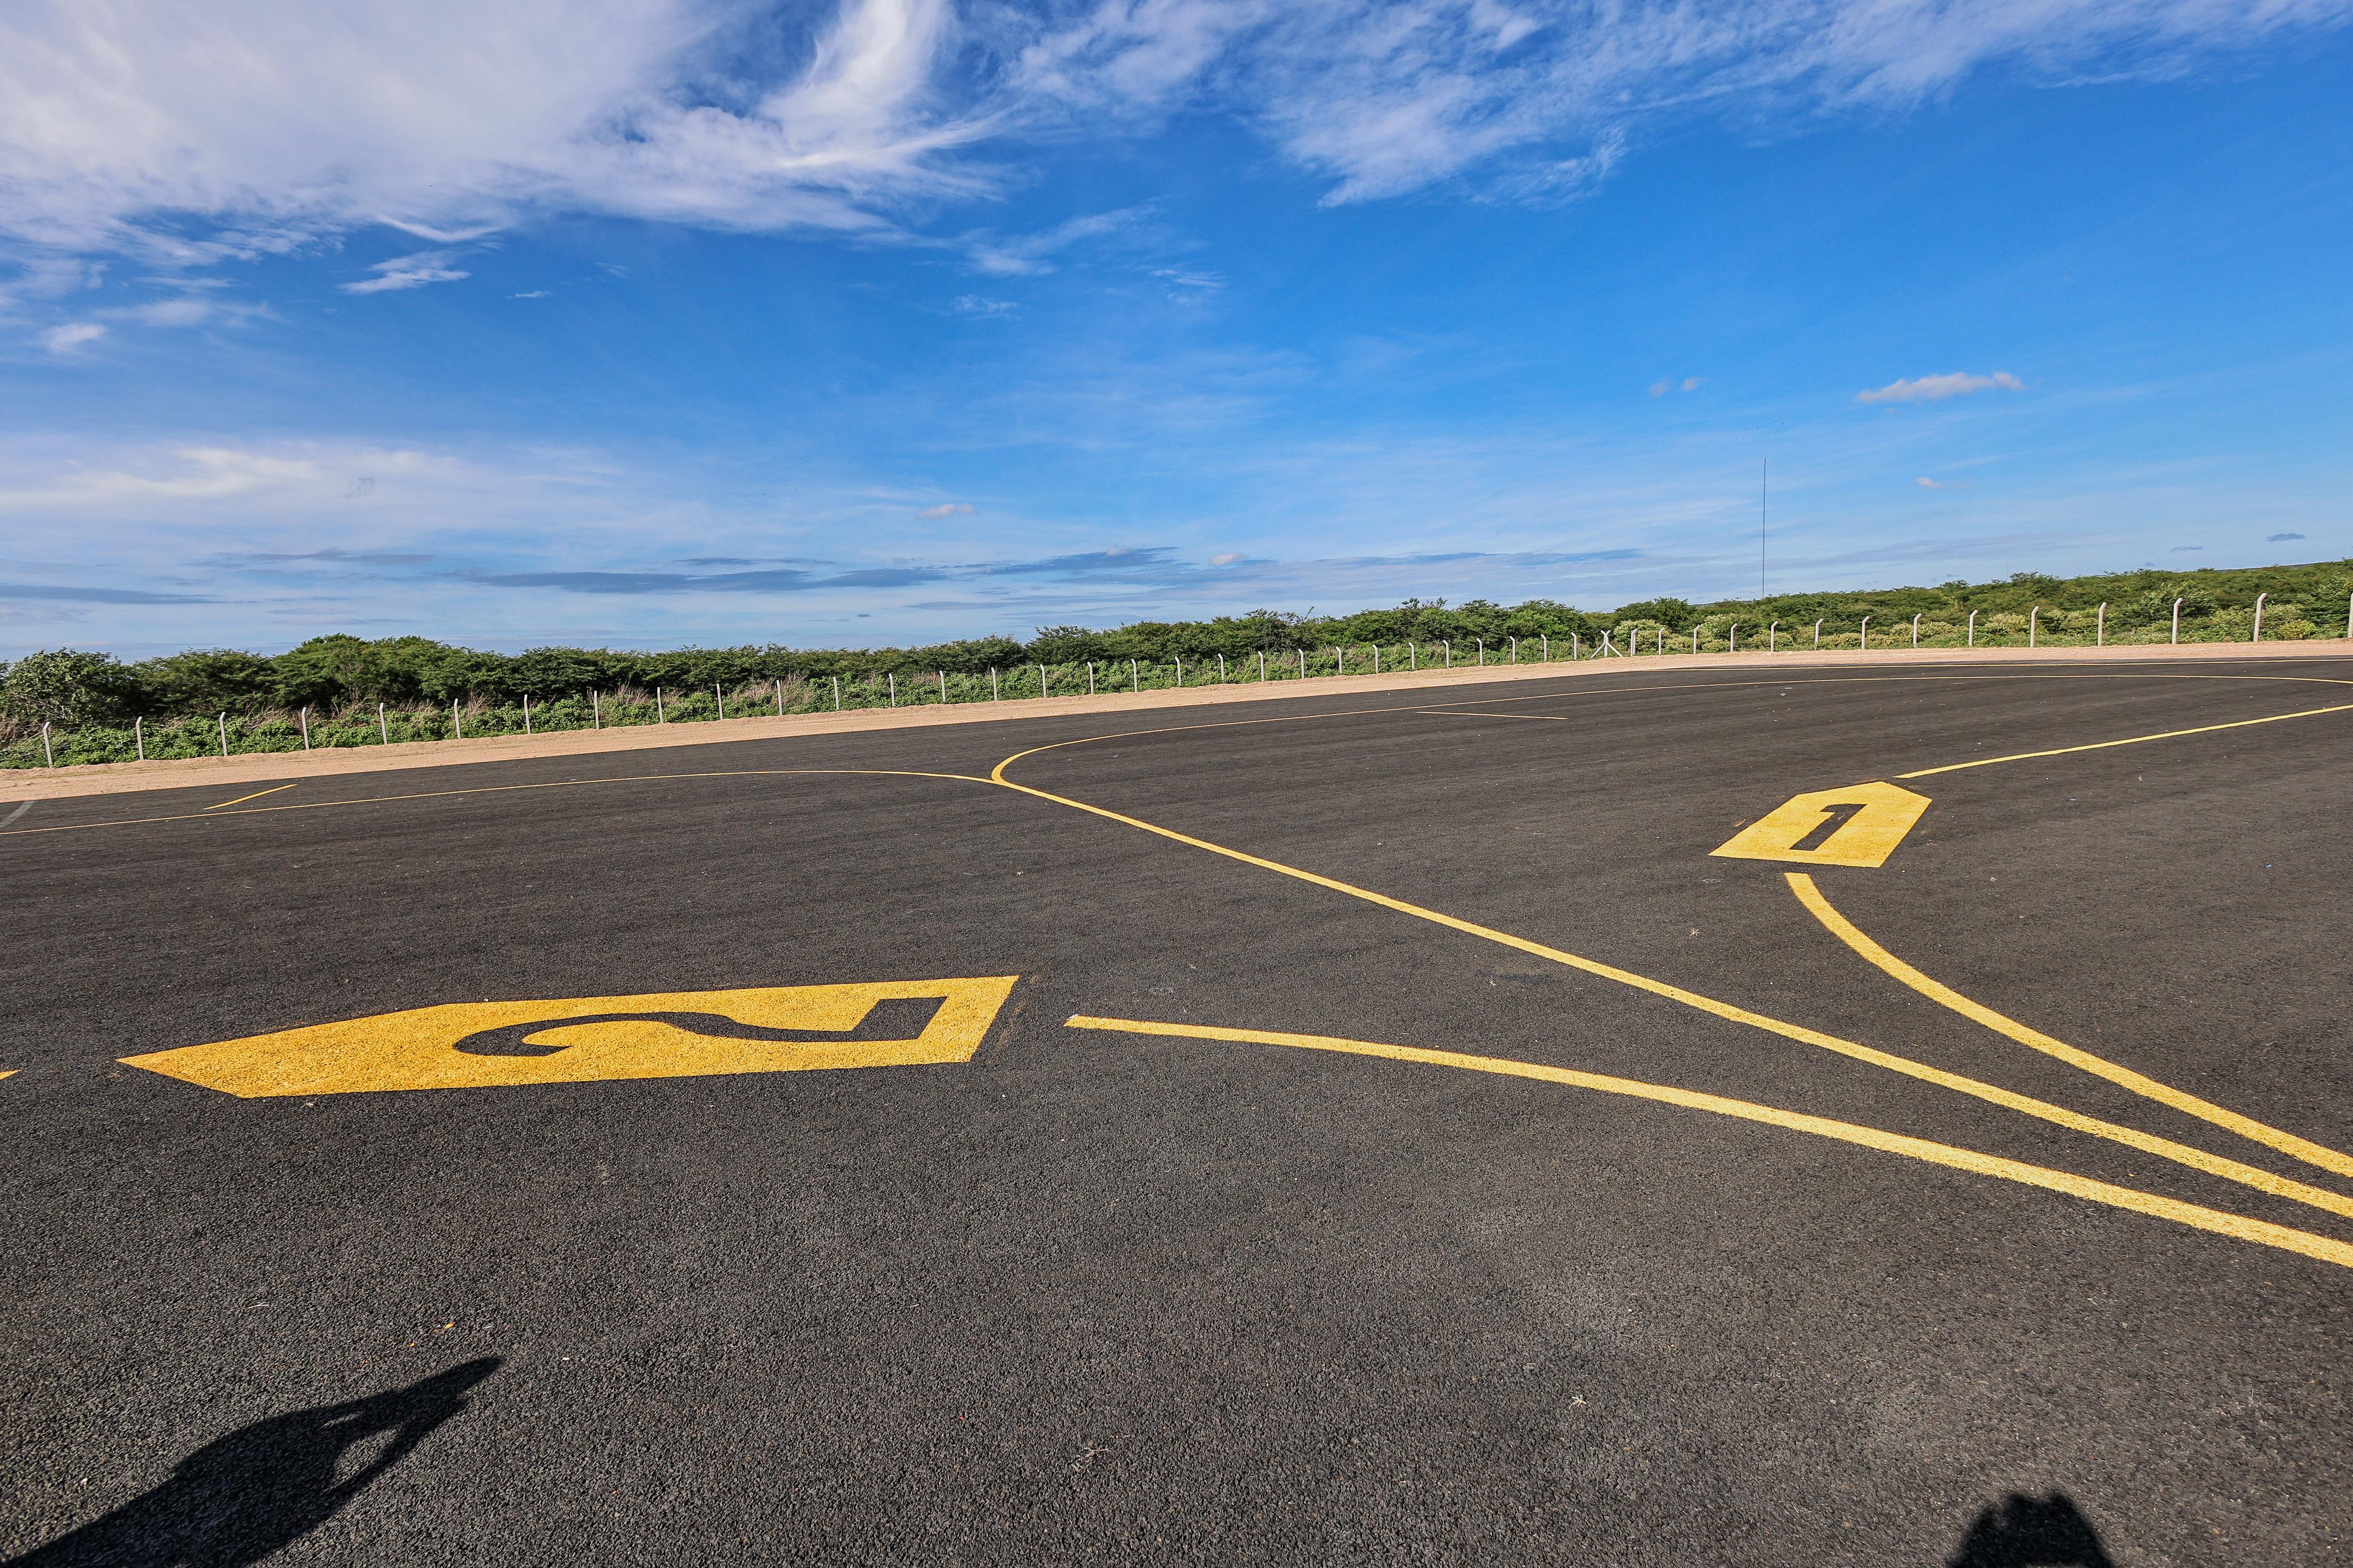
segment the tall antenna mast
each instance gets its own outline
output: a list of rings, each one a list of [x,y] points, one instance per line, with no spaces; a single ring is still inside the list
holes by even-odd
[[[1760,471],[1759,591],[1760,603],[1766,596],[1766,568],[1767,508],[1769,477],[1769,458],[1762,460]]]

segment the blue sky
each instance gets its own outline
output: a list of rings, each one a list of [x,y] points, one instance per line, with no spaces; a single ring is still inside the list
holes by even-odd
[[[419,633],[478,646],[921,642],[1082,622],[1482,595],[1605,607],[1662,592],[1704,599],[1757,591],[1759,463],[1772,463],[1766,577],[1775,591],[2142,566],[2237,565],[2353,555],[2353,35],[2345,4],[1536,5],[1159,0],[1012,9],[907,0],[782,7],[740,0],[423,0],[408,7],[59,4],[0,17],[0,657],[40,647],[279,648],[320,632]]]

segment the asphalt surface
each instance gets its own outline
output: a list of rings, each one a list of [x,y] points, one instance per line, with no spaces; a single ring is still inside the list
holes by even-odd
[[[326,779],[208,813],[245,787],[40,802],[0,835],[0,1556],[40,1563],[1043,1563],[2312,1564],[2353,1557],[2352,1266],[2157,1215],[1795,1129],[1550,1081],[1334,1051],[1065,1026],[1071,1016],[1301,1033],[1587,1070],[1860,1125],[2352,1242],[2352,1219],[1724,1016],[1262,865],[976,779],[1029,748],[1155,725],[1066,718]],[[1799,869],[1889,952],[2057,1040],[2331,1149],[2353,1149],[2352,710],[1983,766],[1913,780],[1935,802],[1879,868],[1798,867],[1708,853],[1791,795],[1950,764],[2353,702],[2353,661],[2097,670],[1842,671],[1833,662],[1767,678],[1692,666],[1442,699],[1314,697],[1066,746],[1012,763],[1012,781],[2342,1193],[2353,1183],[2026,1047],[1892,980],[1800,904],[1783,874]],[[442,1004],[1019,975],[967,1063],[242,1099],[120,1058]]]

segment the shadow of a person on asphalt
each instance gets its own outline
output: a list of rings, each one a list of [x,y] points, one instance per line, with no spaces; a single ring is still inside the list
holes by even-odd
[[[186,1457],[162,1485],[100,1518],[9,1562],[8,1568],[230,1568],[259,1562],[324,1522],[447,1420],[467,1407],[466,1394],[501,1367],[500,1357],[465,1363],[409,1385],[361,1399],[269,1417],[223,1436]],[[385,1442],[347,1473],[342,1473],[347,1453],[382,1436]]]
[[[2055,1491],[2044,1499],[2012,1492],[2000,1505],[1984,1509],[1973,1521],[1947,1568],[2116,1568],[2093,1526],[2066,1494]]]

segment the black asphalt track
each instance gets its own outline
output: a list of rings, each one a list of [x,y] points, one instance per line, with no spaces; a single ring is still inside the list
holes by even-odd
[[[1124,823],[986,783],[805,768],[986,774],[1020,750],[1161,724],[1014,762],[1008,779],[2344,1193],[2353,1184],[2048,1058],[1899,985],[1816,922],[1774,865],[1708,852],[1791,795],[1947,764],[2352,702],[2353,660],[2242,666],[1717,669],[1679,661],[1605,679],[1032,721],[312,780],[222,814],[220,787],[38,803],[0,838],[6,1020],[0,1040],[0,1557],[25,1563],[1418,1563],[1592,1564],[2282,1564],[2353,1558],[2352,1267],[2058,1192],[1705,1110],[1460,1068],[1275,1046],[1065,1027],[1073,1015],[1327,1036],[1587,1069],[1927,1139],[2347,1242],[2351,1220]],[[1882,868],[1818,868],[1821,892],[1883,947],[1962,994],[2080,1048],[2326,1146],[2353,1149],[2352,710],[1952,772],[1912,782],[1936,803]],[[431,1004],[1002,974],[1023,977],[969,1064],[239,1100],[117,1058]]]

